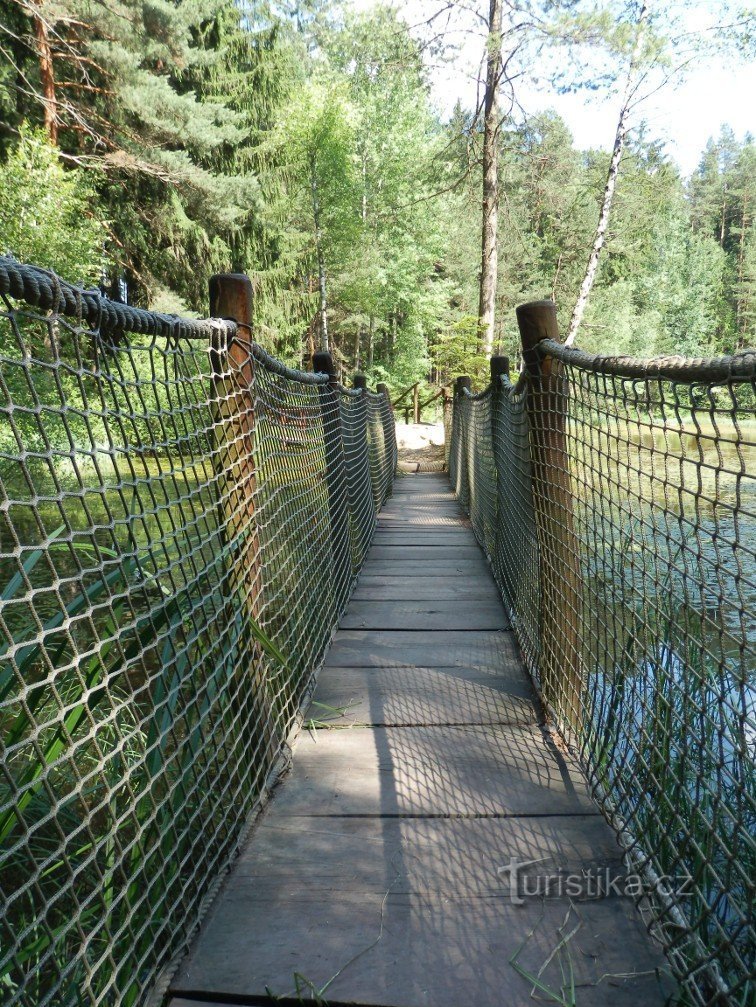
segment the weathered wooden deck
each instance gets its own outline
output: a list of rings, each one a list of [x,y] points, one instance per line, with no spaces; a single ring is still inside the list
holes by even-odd
[[[620,869],[620,850],[592,802],[580,771],[539,726],[539,712],[487,565],[443,475],[419,475],[398,479],[394,497],[381,515],[375,543],[319,679],[316,701],[346,711],[335,716],[319,705],[310,712],[331,728],[303,731],[295,747],[293,769],[277,790],[215,902],[191,953],[173,982],[171,1006],[247,1004],[317,1000],[316,991],[330,1004],[447,1007],[532,1004],[532,986],[515,964],[557,991],[573,972],[576,1005],[648,1005],[666,1002],[657,970],[663,961],[631,899],[621,895],[585,901],[551,893],[514,902],[507,867],[512,859],[531,862],[530,876]]]

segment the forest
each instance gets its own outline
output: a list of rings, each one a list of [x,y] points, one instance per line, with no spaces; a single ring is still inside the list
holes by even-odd
[[[658,11],[643,3],[558,2],[430,4],[422,22],[412,26],[396,7],[307,0],[276,3],[220,0],[0,0],[0,252],[53,269],[67,280],[101,286],[111,296],[162,311],[207,314],[207,280],[215,271],[245,271],[255,282],[255,339],[286,361],[305,366],[315,348],[329,348],[346,374],[359,370],[397,390],[413,382],[446,383],[460,372],[483,375],[491,349],[518,356],[514,305],[545,296],[557,301],[562,327],[583,348],[606,353],[714,355],[736,351],[756,341],[756,147],[750,134],[739,138],[726,124],[709,140],[691,177],[684,179],[661,139],[640,125],[630,130],[624,115],[658,76],[694,57],[688,33],[676,34],[669,6]],[[523,67],[539,60],[556,87],[606,89],[617,97],[618,127],[613,150],[580,150],[556,112],[530,114],[518,99]],[[455,7],[482,22],[480,101],[443,116],[434,100],[428,66],[446,57],[444,12]],[[724,58],[743,58],[753,45],[753,16],[721,6],[715,31],[695,44],[720,47]],[[597,63],[580,61],[586,46],[603,56]]]

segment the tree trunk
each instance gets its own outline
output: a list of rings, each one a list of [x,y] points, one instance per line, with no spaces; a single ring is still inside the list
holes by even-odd
[[[490,0],[489,21],[489,31],[487,43],[486,78],[484,106],[483,173],[482,223],[482,248],[479,299],[479,330],[482,353],[487,357],[491,355],[493,349],[498,263],[497,233],[498,229],[498,159],[499,121],[498,91],[501,73],[502,19],[502,0]]]
[[[747,295],[744,295],[745,268],[746,234],[748,227],[748,190],[746,186],[743,192],[740,235],[738,257],[736,314],[736,329],[738,333],[738,343],[739,347],[743,344],[747,326]]]
[[[357,325],[354,344],[354,371],[358,372],[360,368],[360,351],[362,331],[362,323]]]
[[[374,349],[375,318],[371,315],[369,319],[368,339],[367,360],[367,367],[368,371],[373,368]]]
[[[636,71],[641,49],[644,23],[648,16],[650,3],[644,2],[640,7],[636,24],[636,35],[629,63],[622,102],[616,130],[612,154],[603,195],[601,209],[592,247],[579,293],[573,311],[564,345],[570,345],[574,342],[585,312],[598,269],[600,256],[604,245],[623,152],[627,134],[627,119],[634,94]]]
[[[326,272],[323,251],[320,204],[318,191],[316,162],[314,154],[310,160],[310,177],[313,219],[315,236],[315,246],[318,274],[320,329],[320,351],[329,352],[329,342],[327,316],[327,299]]]
[[[316,350],[315,343],[314,332],[317,316],[314,316],[308,326],[306,337],[307,343],[307,354],[302,363],[302,369],[306,370],[308,364],[312,359]]]
[[[727,185],[725,181],[723,189],[724,196],[722,206],[720,232],[719,244],[724,249],[726,229],[727,189]]]
[[[366,227],[367,219],[367,171],[366,154],[364,149],[361,156],[362,176],[361,214],[362,225]]]
[[[58,137],[58,127],[55,76],[52,52],[46,23],[40,13],[34,13],[33,18],[37,46],[40,74],[44,103],[44,127],[50,141],[53,145],[57,145]],[[38,2],[37,7],[41,6]]]

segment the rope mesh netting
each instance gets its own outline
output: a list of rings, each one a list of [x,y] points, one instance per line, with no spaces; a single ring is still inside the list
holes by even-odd
[[[756,990],[756,768],[756,356],[749,354],[713,361],[600,359],[545,339],[538,346],[530,368],[515,386],[504,375],[480,395],[460,388],[447,412],[450,478],[489,558],[526,663],[560,732],[580,755],[600,805],[626,848],[630,869],[642,880],[644,903],[691,1003],[752,1005]]]
[[[396,458],[393,416],[386,395],[329,385],[327,376],[290,371],[254,344],[232,322],[180,320],[114,305],[91,292],[78,291],[45,272],[0,258],[0,633],[0,711],[4,740],[0,798],[0,986],[7,1005],[141,1004],[159,975],[190,938],[216,883],[240,843],[269,773],[282,755],[373,536],[377,512],[391,491]]]

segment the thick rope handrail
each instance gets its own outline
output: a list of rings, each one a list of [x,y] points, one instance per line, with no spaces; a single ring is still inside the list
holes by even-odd
[[[752,453],[756,415],[756,349],[716,359],[670,356],[648,359],[594,355],[545,338],[533,344],[525,339],[526,367],[514,383],[492,363],[492,383],[476,395],[460,383],[444,415],[450,481],[491,564],[525,663],[541,692],[547,715],[580,757],[601,810],[613,826],[654,917],[655,929],[690,1003],[750,1005],[753,988],[754,845],[753,746],[748,744],[756,729],[756,698],[753,688],[756,564]]]
[[[602,356],[574,347],[567,347],[551,339],[544,339],[534,347],[540,357],[550,356],[583,371],[629,379],[655,379],[692,383],[724,383],[732,381],[750,381],[756,377],[756,349],[747,349],[738,354],[713,358],[691,357],[676,355],[651,358],[640,358],[629,356]],[[509,395],[519,395],[528,384],[529,373],[525,368],[514,383],[507,375],[500,375],[498,379]],[[489,384],[477,394],[465,389],[467,396],[474,400],[483,396],[493,387]]]
[[[0,295],[13,297],[35,307],[84,321],[97,326],[102,334],[130,333],[171,338],[207,340],[225,332],[229,338],[236,333],[236,324],[228,320],[216,319],[195,320],[151,311],[112,301],[96,289],[86,289],[61,280],[53,272],[34,266],[21,263],[7,256],[0,256]]]
[[[635,379],[659,378],[665,380],[685,382],[725,382],[735,380],[752,380],[756,375],[756,350],[746,350],[735,355],[712,358],[677,356],[663,356],[647,359],[628,356],[604,356],[590,353],[575,347],[567,347],[551,339],[544,339],[534,347],[539,356],[551,356],[584,371],[607,374],[622,378]]]
[[[463,395],[473,401],[478,401],[486,398],[491,393],[492,385],[490,384],[478,392],[474,392],[470,389],[466,388],[461,389]]]
[[[101,335],[134,334],[179,339],[226,341],[225,349],[232,340],[242,341],[237,323],[227,319],[188,319],[176,315],[159,313],[112,301],[96,289],[86,289],[62,280],[55,273],[36,266],[21,263],[7,256],[0,256],[0,295],[17,299],[31,306],[90,323]],[[269,371],[283,378],[319,386],[328,382],[328,375],[302,371],[289,367],[252,340],[243,340],[250,355]],[[352,390],[341,388],[342,392],[351,394]]]
[[[304,384],[319,385],[327,384],[328,375],[304,371],[290,367],[269,353],[255,341],[248,341],[243,344],[255,361],[274,374],[292,381],[296,381]],[[237,341],[241,341],[237,335]]]
[[[0,974],[7,978],[7,1007],[57,1003],[62,999],[142,1007],[158,998],[172,960],[183,953],[217,886],[290,757],[290,738],[301,726],[318,669],[375,535],[379,511],[392,490],[396,461],[395,424],[387,393],[342,387],[330,373],[300,372],[258,346],[245,304],[242,320],[187,320],[129,307],[59,279],[53,272],[0,256],[0,455],[4,501],[0,513],[0,716],[7,728],[0,781],[0,862],[14,867],[0,872],[5,937],[0,942]],[[235,302],[214,297],[214,315],[232,315]],[[119,849],[116,881],[112,885],[114,847]]]

